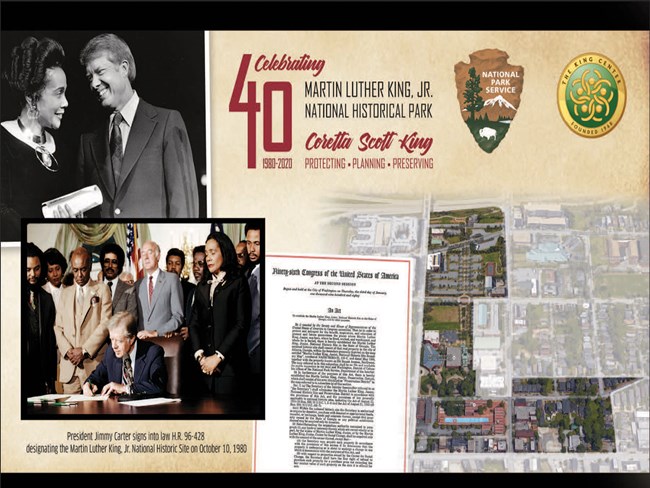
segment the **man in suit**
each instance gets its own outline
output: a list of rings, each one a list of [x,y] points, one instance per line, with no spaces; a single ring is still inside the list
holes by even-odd
[[[193,294],[196,285],[190,282],[186,279],[181,279],[181,274],[185,264],[185,257],[183,251],[177,248],[172,248],[168,250],[166,257],[166,264],[167,272],[176,274],[179,278],[183,292],[184,322],[179,332],[185,341],[189,337],[188,324],[191,312],[191,309]]]
[[[164,271],[158,268],[160,256],[160,247],[154,241],[148,241],[143,244],[141,251],[143,266],[146,275],[135,283],[138,305],[138,339],[145,339],[149,337],[162,336],[175,331],[181,327],[184,317],[182,298],[182,290],[179,279],[175,274]]]
[[[193,248],[193,256],[192,269],[193,275],[197,284],[199,284],[203,279],[204,272],[205,268],[205,245],[201,245]]]
[[[25,390],[23,394],[27,397],[51,393],[55,392],[54,382],[56,377],[56,343],[53,329],[56,313],[54,302],[52,296],[42,288],[47,265],[43,253],[35,244],[28,242],[26,248],[27,274],[26,278],[27,292],[27,300],[23,309],[23,323],[26,354],[23,355],[23,365]]]
[[[259,223],[251,222],[246,224],[245,229],[246,241],[249,261],[250,261],[248,281],[252,300],[252,306],[251,323],[247,339],[248,349],[251,365],[251,373],[257,378],[261,373],[261,363],[260,336],[261,326],[260,303],[260,273],[262,260],[261,249],[261,229]]]
[[[190,341],[186,341],[189,337],[189,324],[196,286],[185,279],[180,278],[183,269],[185,264],[185,256],[181,249],[176,248],[172,248],[167,252],[166,259],[167,271],[178,275],[180,280],[183,292],[184,319],[182,327],[174,333],[180,335],[184,341],[182,352],[181,380],[184,397],[193,397],[199,395],[201,379],[198,369],[194,363],[193,357],[193,353]],[[201,263],[201,270],[204,264]]]
[[[107,243],[102,248],[100,252],[100,261],[103,273],[103,280],[112,292],[112,313],[115,314],[122,311],[127,311],[137,317],[137,301],[134,286],[118,278],[122,272],[125,261],[125,256],[124,252],[120,246],[114,243]]]
[[[167,373],[164,360],[164,350],[154,343],[137,340],[137,322],[135,317],[127,311],[122,311],[113,316],[107,323],[111,345],[101,363],[89,377],[83,385],[83,394],[91,396],[101,390],[101,395],[112,394],[132,394],[137,393],[162,394],[166,391]]]
[[[80,54],[80,62],[84,65],[91,89],[97,96],[102,106],[111,112],[95,132],[82,135],[79,156],[81,185],[97,184],[102,191],[103,201],[100,210],[100,217],[198,217],[198,188],[190,143],[184,122],[179,112],[153,106],[141,99],[132,87],[136,74],[135,61],[128,45],[115,34],[102,34],[90,40]]]
[[[110,290],[106,284],[90,280],[91,256],[87,249],[80,247],[73,251],[70,262],[74,280],[74,285],[63,289],[57,312],[54,330],[60,355],[59,370],[59,378],[65,394],[81,393],[81,386],[88,376],[98,365],[104,356],[108,334],[106,323],[111,316],[112,303]]]
[[[247,244],[246,240],[240,240],[235,247],[236,255],[239,268],[242,274],[246,274],[250,263],[249,261],[247,249]]]

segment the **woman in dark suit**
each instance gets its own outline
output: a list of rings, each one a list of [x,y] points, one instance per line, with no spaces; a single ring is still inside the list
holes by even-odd
[[[234,245],[227,235],[221,232],[214,232],[207,237],[205,248],[205,260],[206,270],[202,282],[197,285],[189,328],[194,357],[198,363],[207,387],[212,394],[240,395],[245,393],[249,368],[246,340],[251,318],[251,300],[249,287],[246,278],[239,273]]]

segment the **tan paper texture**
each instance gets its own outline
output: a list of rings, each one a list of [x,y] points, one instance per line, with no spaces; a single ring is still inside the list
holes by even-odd
[[[502,199],[512,197],[573,200],[614,197],[648,197],[648,32],[454,32],[211,32],[212,92],[213,215],[252,215],[262,212],[268,223],[268,251],[281,252],[337,252],[337,239],[324,233],[322,224],[327,212],[322,198],[332,194],[357,194],[393,197],[432,195],[437,199]],[[506,137],[492,154],[487,154],[476,145],[459,112],[453,65],[469,61],[469,54],[482,49],[498,49],[507,52],[509,64],[524,66],[525,80],[519,110]],[[581,138],[568,129],[558,112],[557,87],[562,70],[571,59],[584,52],[601,52],[615,61],[624,75],[628,98],[622,119],[613,132],[597,139]],[[414,91],[424,79],[431,82],[432,119],[305,119],[305,102],[398,102],[402,99],[355,100],[340,98],[306,99],[304,82],[321,80],[344,81],[367,80],[409,80]],[[269,81],[289,81],[292,86],[293,147],[289,153],[269,153],[262,150],[262,112],[257,113],[257,169],[247,169],[247,113],[230,112],[228,108],[242,56],[245,52],[253,55],[245,82],[256,81],[257,102],[262,103],[262,83]],[[415,131],[434,140],[427,157],[434,157],[434,169],[304,169],[304,157],[364,157],[355,148],[360,134],[366,131],[379,136],[390,129],[400,134]],[[269,58],[274,54],[325,60],[325,67],[317,78],[308,71],[255,71],[252,66],[262,54]],[[351,149],[335,151],[304,149],[310,132],[332,135],[343,129],[355,138]],[[262,169],[262,157],[293,157],[293,169]],[[406,155],[394,145],[384,154],[369,150],[367,156],[389,158]],[[281,134],[280,102],[274,105],[274,134]]]

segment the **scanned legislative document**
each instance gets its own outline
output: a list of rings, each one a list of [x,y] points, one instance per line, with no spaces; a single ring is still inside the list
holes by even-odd
[[[273,333],[267,335],[267,391],[274,400],[269,403],[266,420],[257,423],[257,471],[405,471],[405,441],[407,410],[408,336],[410,325],[410,304],[411,260],[404,258],[397,259],[336,257],[271,256],[267,262],[266,304],[283,303],[282,307],[268,307],[270,323],[275,324]]]

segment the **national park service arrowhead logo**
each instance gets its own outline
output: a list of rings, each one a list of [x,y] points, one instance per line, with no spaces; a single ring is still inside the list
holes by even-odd
[[[457,95],[463,119],[480,148],[489,154],[496,148],[507,133],[519,107],[523,85],[524,67],[510,65],[507,61],[509,57],[506,52],[496,49],[485,49],[469,54],[470,63],[460,62],[455,65],[455,77],[457,89]]]
[[[612,131],[622,117],[626,102],[626,92],[625,83],[622,74],[616,64],[606,56],[596,53],[585,53],[571,60],[562,73],[558,85],[558,106],[563,120],[573,132],[583,137],[592,138],[600,137]]]

